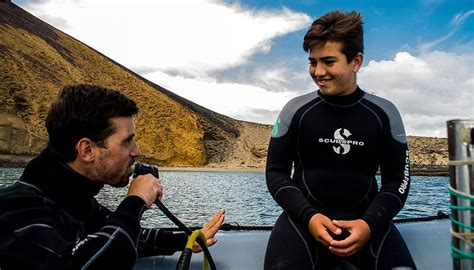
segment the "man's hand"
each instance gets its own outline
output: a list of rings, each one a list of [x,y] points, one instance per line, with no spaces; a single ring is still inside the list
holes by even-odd
[[[369,240],[371,235],[371,231],[367,223],[361,219],[356,219],[358,220],[340,221],[334,220],[333,223],[336,226],[347,229],[350,233],[350,236],[343,240],[339,241],[334,240],[329,243],[329,250],[333,253],[342,256],[349,256],[360,250]]]
[[[157,199],[161,200],[163,195],[163,187],[159,179],[155,178],[152,174],[147,174],[145,175],[141,175],[135,178],[131,183],[128,192],[127,196],[131,196],[133,195],[138,196],[144,200],[149,209]]]
[[[331,236],[328,231],[332,232],[334,234],[338,235],[342,233],[342,230],[337,226],[327,217],[323,215],[318,213],[311,217],[308,227],[311,234],[316,240],[324,245],[324,246],[329,247],[331,242],[335,241]]]
[[[217,240],[214,236],[218,231],[223,223],[225,218],[225,210],[223,209],[219,209],[221,210],[217,211],[207,224],[201,229],[201,231],[204,235],[206,237],[207,245],[210,246],[214,245],[217,241]],[[198,252],[202,251],[202,248],[196,243],[194,243],[193,248],[193,252]]]

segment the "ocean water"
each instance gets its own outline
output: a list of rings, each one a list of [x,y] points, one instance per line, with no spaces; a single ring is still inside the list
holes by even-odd
[[[226,208],[226,218],[225,222],[245,226],[272,226],[281,212],[281,208],[276,204],[268,192],[266,187],[264,174],[251,172],[181,172],[161,171],[160,175],[164,190],[163,204],[184,223],[189,226],[202,226],[212,215],[216,211],[221,208]],[[436,215],[440,211],[449,214],[449,196],[447,189],[449,177],[425,176],[412,176],[411,190],[403,210],[398,214],[397,219],[405,218],[424,217]],[[97,200],[110,209],[114,210],[126,194],[127,188],[114,188],[107,186],[97,195]],[[145,212],[142,219],[142,225],[148,227],[174,227],[173,223],[167,219],[156,206],[154,206]],[[6,186],[16,181],[22,172],[23,168],[0,168],[0,187]]]

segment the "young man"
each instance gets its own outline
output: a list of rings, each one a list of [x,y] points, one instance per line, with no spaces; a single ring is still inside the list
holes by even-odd
[[[171,254],[184,248],[187,238],[186,234],[154,229],[142,229],[139,224],[143,212],[163,196],[163,188],[159,180],[150,174],[136,177],[130,184],[127,196],[113,212],[98,203],[94,197],[105,184],[117,187],[127,187],[132,172],[131,166],[140,153],[135,137],[134,115],[139,111],[135,102],[119,92],[96,86],[86,85],[78,85],[64,88],[58,99],[51,107],[46,120],[49,142],[47,148],[27,165],[19,181],[0,191],[0,269],[131,269],[138,256]],[[224,211],[220,209],[202,229],[210,246],[216,242],[214,236],[224,220]],[[199,247],[195,246],[195,251],[199,251]]]
[[[410,180],[407,142],[402,121],[395,106],[386,100],[367,93],[358,87],[356,77],[363,60],[363,39],[362,18],[358,12],[345,13],[336,11],[329,13],[314,21],[304,38],[303,49],[309,53],[309,74],[320,90],[293,99],[282,110],[275,125],[269,147],[266,171],[267,186],[274,199],[284,210],[275,225],[269,240],[265,260],[265,269],[397,269],[416,269],[405,242],[391,221],[402,208],[407,197]],[[375,174],[380,167],[382,186],[378,189]]]

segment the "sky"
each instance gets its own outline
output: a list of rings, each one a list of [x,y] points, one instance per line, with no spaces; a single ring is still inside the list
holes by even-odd
[[[19,6],[57,28],[83,42],[153,82],[179,95],[216,112],[241,120],[273,125],[282,107],[292,98],[318,89],[308,74],[308,55],[302,48],[303,37],[315,19],[332,10],[350,11],[355,10],[362,14],[364,22],[364,63],[358,74],[358,85],[366,91],[392,101],[397,107],[402,117],[407,135],[437,137],[446,137],[446,120],[474,118],[474,0],[400,0],[396,1],[298,0],[263,0],[259,1],[203,0],[36,0],[12,1]]]

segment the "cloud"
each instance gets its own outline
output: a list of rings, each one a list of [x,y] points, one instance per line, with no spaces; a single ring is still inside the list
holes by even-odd
[[[393,60],[383,61],[372,61],[359,72],[359,83],[363,89],[391,100],[398,108],[404,121],[407,134],[429,136],[446,137],[446,121],[459,118],[465,119],[474,117],[474,109],[472,105],[474,100],[474,75],[473,71],[474,61],[473,55],[463,55],[438,51],[434,51],[416,57],[406,52],[398,52]]]
[[[195,0],[191,1],[180,0],[166,1],[147,0],[135,1],[64,0],[52,0],[26,4],[24,8],[122,64],[134,70],[155,70],[175,72],[189,76],[206,76],[208,72],[242,65],[247,62],[251,55],[270,52],[272,39],[303,28],[311,21],[310,17],[306,14],[294,12],[286,8],[276,11],[258,11],[246,10],[238,5],[227,5],[214,1]],[[58,21],[62,22],[58,25],[53,24]]]
[[[257,71],[248,73],[251,78],[234,78],[232,71],[239,67],[244,71],[251,57],[257,54],[265,54],[271,51],[272,41],[276,38],[306,27],[312,20],[308,15],[292,11],[284,7],[278,10],[247,10],[237,4],[227,4],[217,1],[194,0],[190,1],[181,0],[165,1],[150,0],[132,1],[67,0],[42,0],[27,2],[23,8],[148,79],[194,102],[220,113],[244,120],[272,124],[286,101],[296,94],[285,90],[289,82],[285,77],[291,72],[281,67],[264,68],[257,67]],[[214,78],[214,74],[228,74],[223,78]],[[273,93],[268,88],[279,93]]]
[[[474,14],[474,10],[470,10],[468,11],[463,13],[459,13],[455,15],[454,19],[453,19],[451,24],[455,26],[458,26],[464,24],[467,19],[472,15]]]
[[[436,46],[451,38],[458,30],[468,20],[470,16],[474,14],[474,10],[470,10],[468,11],[463,13],[459,13],[455,15],[451,22],[452,29],[445,35],[435,40],[421,44],[420,47],[420,51],[421,53],[425,53],[430,51]]]
[[[273,68],[269,68],[262,66],[253,71],[251,78],[254,84],[274,92],[283,92],[287,90],[287,86],[292,83],[288,77],[288,76],[292,71],[285,69],[287,68],[279,67]]]
[[[280,111],[289,99],[297,95],[292,92],[282,92],[278,93],[272,92],[258,86],[234,83],[220,83],[212,79],[205,80],[199,79],[186,78],[179,76],[171,76],[163,72],[158,71],[146,75],[146,78],[152,81],[159,81],[160,85],[168,89],[174,89],[173,92],[207,108],[212,110],[237,119],[268,124],[273,124]]]
[[[453,36],[457,29],[457,27],[453,29],[449,32],[449,33],[442,37],[432,41],[421,44],[419,49],[421,53],[426,53],[430,51],[436,46],[447,40]]]

